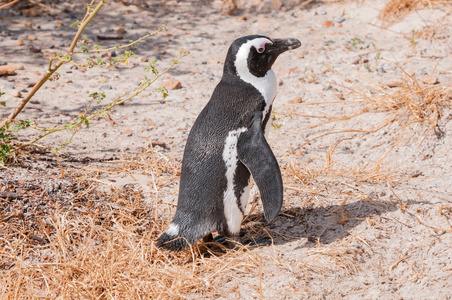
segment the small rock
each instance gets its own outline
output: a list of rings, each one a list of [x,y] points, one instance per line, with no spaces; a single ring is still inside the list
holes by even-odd
[[[148,122],[148,126],[155,126],[156,124],[157,123],[151,120]]]
[[[328,20],[327,20],[323,22],[322,21],[322,26],[325,27],[332,27],[334,25],[333,22],[332,22]]]
[[[336,97],[340,100],[345,100],[345,98],[343,94],[344,93],[338,92],[335,93]]]
[[[38,40],[36,39],[38,38],[34,35],[28,35],[27,38],[27,40],[32,41]]]
[[[37,47],[31,46],[29,48],[30,52],[35,53],[40,53],[41,51],[41,49]]]
[[[11,95],[16,98],[20,98],[22,95],[20,91],[16,91]]]
[[[346,19],[342,16],[338,16],[340,17],[335,17],[333,20],[334,23],[341,23],[345,21]]]
[[[352,65],[356,65],[360,63],[361,62],[361,58],[359,57],[355,59],[352,63]]]
[[[159,147],[166,148],[166,143],[164,142],[160,142],[156,141],[158,142],[151,142],[150,146],[154,147],[159,146]]]
[[[24,41],[22,39],[18,39],[16,43],[16,46],[20,46],[24,45]]]
[[[385,85],[389,88],[402,87],[403,85],[403,83],[398,81],[393,81],[388,83]]]
[[[55,24],[57,27],[62,27],[63,26],[63,22],[59,21],[56,21]]]
[[[118,34],[122,34],[126,33],[126,28],[124,26],[122,26],[120,27],[116,30],[117,35]]]
[[[302,97],[298,96],[293,99],[289,101],[289,103],[293,103],[294,104],[298,103],[302,103]]]
[[[9,63],[6,65],[17,70],[23,70],[25,69],[23,64],[11,63]]]
[[[130,129],[125,130],[122,134],[122,135],[131,136],[132,136],[132,130]]]
[[[4,85],[3,88],[6,89],[15,89],[15,85],[12,83],[8,83]]]
[[[7,75],[14,75],[16,70],[17,69],[10,66],[6,65],[4,66],[0,66],[0,76]]]
[[[301,59],[304,58],[304,54],[302,53],[300,53],[296,56]]]
[[[28,29],[32,29],[33,25],[32,23],[27,21],[27,22],[24,23],[25,27]]]
[[[46,57],[55,57],[57,54],[53,52],[48,51],[44,51],[43,56]]]
[[[428,74],[425,68],[423,68],[419,71],[420,75],[428,75]]]
[[[180,89],[182,86],[180,81],[176,80],[169,80],[165,82],[164,81],[163,86],[168,90],[173,90]]]
[[[150,60],[148,58],[144,57],[140,59],[142,60],[140,61],[144,62],[148,62]]]
[[[365,59],[361,59],[363,60],[360,62],[365,64],[369,62],[369,59],[363,58]]]
[[[386,73],[386,71],[385,71],[383,66],[379,66],[377,69],[377,72],[382,73]]]
[[[423,74],[420,78],[420,79],[424,84],[433,85],[437,83],[438,83],[438,78],[434,76],[424,75]]]
[[[111,90],[112,88],[112,86],[107,84],[108,85],[101,85],[100,88],[102,90]]]
[[[317,13],[320,15],[324,15],[328,13],[324,10],[321,10]]]

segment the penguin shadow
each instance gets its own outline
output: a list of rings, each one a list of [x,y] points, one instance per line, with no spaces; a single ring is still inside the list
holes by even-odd
[[[397,206],[387,202],[368,200],[362,200],[351,203],[347,203],[342,205],[333,205],[315,208],[308,208],[294,207],[285,209],[281,211],[277,218],[270,223],[266,222],[263,214],[252,214],[243,222],[241,235],[243,239],[257,239],[267,236],[271,237],[274,245],[282,245],[295,240],[299,240],[300,244],[297,248],[307,247],[319,244],[329,244],[335,241],[340,240],[349,235],[352,230],[362,222],[366,222],[366,219],[397,210]]]

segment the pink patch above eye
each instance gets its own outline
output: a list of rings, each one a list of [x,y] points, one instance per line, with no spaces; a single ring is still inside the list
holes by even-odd
[[[263,42],[257,49],[258,54],[259,53],[263,53],[265,50],[265,45],[268,44],[273,44],[273,43],[269,41],[267,41]]]

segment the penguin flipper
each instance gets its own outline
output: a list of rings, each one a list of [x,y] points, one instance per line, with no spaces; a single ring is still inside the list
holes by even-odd
[[[247,167],[259,189],[263,205],[265,218],[269,222],[277,216],[282,206],[283,196],[283,186],[281,174],[278,163],[272,151],[265,138],[262,126],[263,113],[260,111],[255,113],[252,123],[248,130],[240,135],[238,142],[237,149],[238,157],[243,164]]]

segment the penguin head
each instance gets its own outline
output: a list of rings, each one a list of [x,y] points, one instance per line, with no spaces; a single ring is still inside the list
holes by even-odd
[[[256,77],[264,77],[271,68],[278,56],[282,53],[289,50],[295,49],[301,46],[300,40],[294,38],[280,39],[271,39],[265,36],[257,35],[250,35],[235,40],[231,45],[228,52],[225,63],[224,70],[225,75],[232,74],[237,75],[241,78],[241,74],[247,74],[249,73]]]

